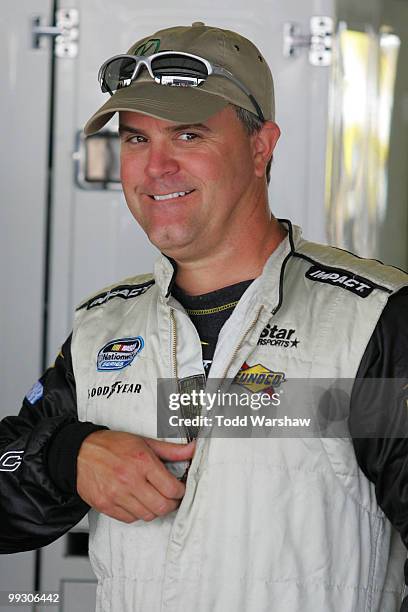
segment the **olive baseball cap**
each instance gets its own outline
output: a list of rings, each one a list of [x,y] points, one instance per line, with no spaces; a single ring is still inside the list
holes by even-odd
[[[84,129],[85,135],[90,135],[100,130],[117,111],[136,111],[156,118],[189,123],[201,123],[230,103],[257,114],[251,100],[234,82],[223,76],[211,75],[199,87],[185,87],[163,86],[152,79],[144,66],[130,86],[118,89],[110,98],[87,122]],[[235,32],[206,25],[202,22],[196,22],[189,26],[179,26],[161,30],[136,42],[127,52],[128,55],[142,55],[146,56],[163,51],[181,51],[200,56],[227,69],[246,86],[258,103],[266,120],[274,120],[274,91],[272,75],[266,60],[258,49],[250,40]]]

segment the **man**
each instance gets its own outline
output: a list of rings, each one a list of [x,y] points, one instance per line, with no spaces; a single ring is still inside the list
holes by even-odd
[[[88,122],[85,133],[97,132],[115,112],[120,112],[121,176],[128,207],[162,254],[153,273],[122,281],[85,301],[77,311],[73,333],[65,343],[54,365],[28,393],[19,416],[3,420],[0,432],[3,456],[0,551],[15,552],[45,545],[64,533],[90,509],[90,560],[98,578],[97,609],[126,611],[233,610],[244,612],[277,611],[389,612],[398,610],[402,601],[405,549],[384,511],[407,543],[408,507],[405,494],[407,443],[395,437],[408,429],[402,402],[379,403],[374,412],[355,390],[350,409],[352,430],[364,431],[379,420],[383,437],[354,439],[321,437],[239,438],[203,437],[186,445],[158,440],[156,380],[173,378],[180,389],[202,388],[206,379],[251,380],[268,392],[272,386],[259,380],[406,377],[408,336],[402,310],[408,305],[405,273],[333,248],[309,243],[286,221],[278,222],[270,213],[267,194],[267,173],[280,130],[274,121],[272,76],[265,60],[254,44],[236,33],[195,23],[190,27],[169,28],[137,41],[126,55],[109,59],[102,67],[98,79],[111,98]],[[186,439],[194,439],[197,432],[187,426]]]

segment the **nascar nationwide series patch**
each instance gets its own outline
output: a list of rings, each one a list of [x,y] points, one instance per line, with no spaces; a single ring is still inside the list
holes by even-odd
[[[97,371],[114,371],[123,369],[132,363],[136,356],[140,353],[144,346],[144,339],[139,335],[138,337],[125,338],[113,340],[104,345],[97,355]]]
[[[372,293],[374,286],[369,280],[352,273],[344,270],[315,265],[310,268],[305,275],[308,279],[341,287],[363,298],[367,297]]]

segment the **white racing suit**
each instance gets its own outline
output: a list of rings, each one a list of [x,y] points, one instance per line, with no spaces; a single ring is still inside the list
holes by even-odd
[[[198,612],[396,612],[401,604],[404,586],[403,569],[406,552],[399,536],[377,504],[374,486],[359,469],[349,437],[277,437],[241,438],[199,437],[186,484],[186,493],[177,511],[155,521],[126,524],[90,510],[90,560],[98,579],[97,604],[98,612],[177,612],[191,610]],[[304,241],[296,227],[269,258],[262,273],[246,291],[220,333],[208,381],[252,374],[254,382],[282,373],[285,379],[354,379],[366,347],[389,296],[408,284],[407,274],[373,261],[363,260],[341,250]],[[169,293],[175,270],[164,256],[156,264],[154,277],[146,275],[128,280],[90,299],[77,310],[72,341],[72,354],[79,419],[144,436],[157,437],[157,378],[203,377],[200,337],[185,311]],[[272,329],[278,342],[266,342]]]

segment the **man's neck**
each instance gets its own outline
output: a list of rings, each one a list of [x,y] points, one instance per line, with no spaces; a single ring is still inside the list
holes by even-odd
[[[200,295],[247,280],[256,278],[261,274],[266,261],[286,236],[286,230],[273,216],[261,240],[245,244],[239,244],[233,249],[213,256],[204,260],[189,262],[177,261],[177,272],[176,281],[178,286],[190,295]]]

